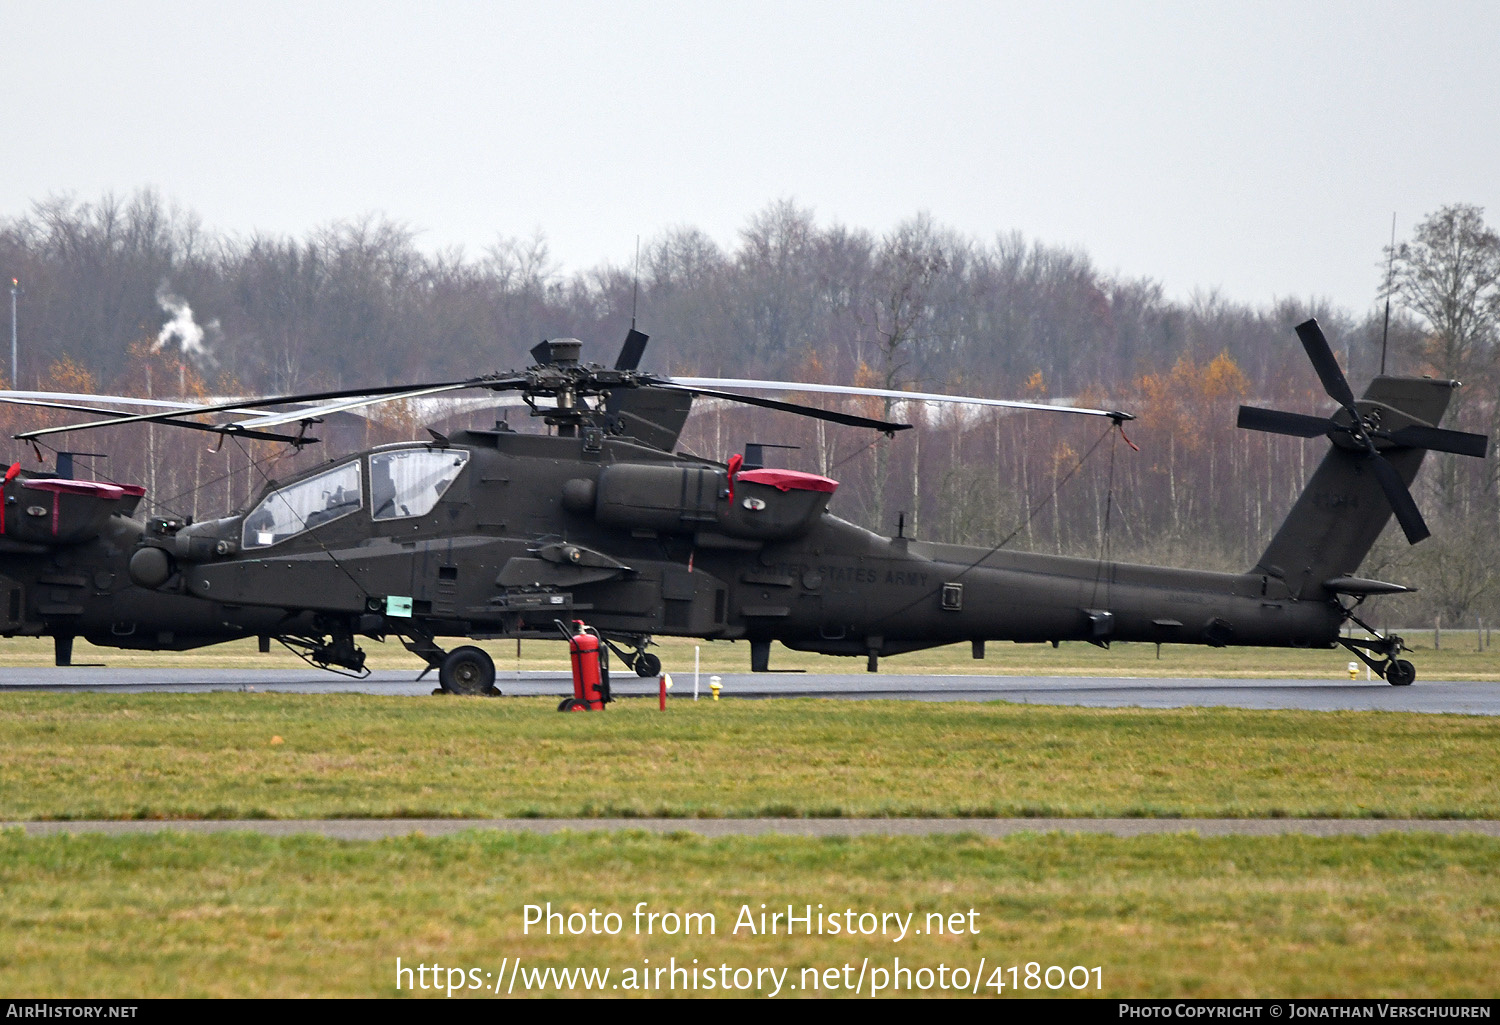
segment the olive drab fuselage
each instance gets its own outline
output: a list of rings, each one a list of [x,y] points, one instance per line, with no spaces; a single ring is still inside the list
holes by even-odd
[[[555,619],[583,618],[608,636],[670,635],[783,642],[793,648],[844,655],[887,655],[959,641],[1141,640],[1166,642],[1331,645],[1341,620],[1328,601],[1299,601],[1271,578],[1146,567],[936,544],[873,534],[828,512],[832,481],[790,473],[778,484],[757,482],[754,469],[730,477],[724,467],[669,456],[622,440],[480,431],[458,433],[448,445],[400,446],[320,466],[302,479],[326,481],[334,470],[366,491],[356,498],[336,491],[343,513],[273,543],[258,545],[246,525],[265,498],[245,514],[186,526],[118,524],[105,542],[78,553],[80,563],[115,563],[107,625],[82,612],[74,632],[93,640],[175,646],[278,631],[280,620],[345,619],[354,633],[384,637],[420,623],[437,636],[555,636]],[[440,498],[422,515],[377,520],[368,461],[388,452],[460,453],[462,464]],[[128,585],[128,563],[136,545],[160,557],[164,570],[151,589]],[[270,496],[296,483],[268,486]]]

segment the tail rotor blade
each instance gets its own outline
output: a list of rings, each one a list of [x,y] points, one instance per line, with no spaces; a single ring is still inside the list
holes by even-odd
[[[1327,418],[1241,405],[1237,422],[1239,428],[1305,438],[1317,437],[1339,428],[1335,422]]]
[[[1346,409],[1353,409],[1355,398],[1345,376],[1316,320],[1310,319],[1294,328],[1324,387],[1326,393]]]
[[[1368,460],[1410,544],[1416,544],[1430,536],[1430,532],[1407,486],[1393,466],[1381,456],[1372,454]]]
[[[1412,425],[1379,435],[1398,445],[1415,448],[1419,448],[1481,458],[1486,456],[1489,439],[1483,435],[1418,425]]]

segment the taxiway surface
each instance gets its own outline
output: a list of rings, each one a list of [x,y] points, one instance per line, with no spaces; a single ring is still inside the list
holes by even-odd
[[[993,701],[1101,707],[1233,707],[1253,709],[1361,710],[1500,715],[1500,683],[1420,681],[1409,687],[1392,687],[1378,680],[1216,679],[791,673],[783,674],[720,674],[723,698],[730,700],[796,697],[946,701]],[[8,668],[0,672],[0,691],[84,691],[118,693],[220,691],[348,692],[393,695],[429,695],[436,684],[435,673],[418,682],[414,671],[379,671],[360,681],[310,670],[202,669],[159,668],[136,669],[77,667]],[[500,672],[496,684],[506,695],[563,697],[571,694],[571,677],[557,672]],[[615,696],[656,698],[657,681],[614,675]],[[694,679],[691,673],[675,675],[671,700],[693,699]],[[699,676],[700,699],[709,700],[709,674]]]

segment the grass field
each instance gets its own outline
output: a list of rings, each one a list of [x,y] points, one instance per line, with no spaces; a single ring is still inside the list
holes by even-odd
[[[1500,840],[1393,833],[1370,838],[1025,835],[1009,838],[708,838],[623,832],[539,836],[493,833],[355,843],[311,837],[191,836],[168,832],[124,837],[0,835],[0,993],[34,996],[442,996],[443,990],[396,990],[396,964],[444,967],[442,981],[485,984],[521,958],[520,996],[533,969],[611,969],[604,986],[640,984],[646,967],[722,966],[756,992],[793,996],[839,976],[907,967],[910,987],[962,967],[983,996],[1070,996],[1072,989],[1013,990],[1028,965],[1099,968],[1099,996],[1493,996],[1500,970]],[[1500,725],[1485,717],[1210,709],[1093,709],[962,703],[787,701],[674,703],[664,715],[649,701],[620,701],[604,715],[557,715],[550,701],[250,693],[104,694],[0,693],[0,819],[366,816],[891,815],[1500,817]],[[991,661],[970,662],[966,646],[883,662],[893,671],[1231,675],[1247,653],[1133,646],[991,647]],[[978,934],[905,938],[731,934],[741,905],[903,913],[975,912]],[[625,915],[621,936],[524,935],[522,906],[549,902],[562,911],[597,909]],[[300,665],[241,645],[176,656],[98,652],[110,664]],[[643,899],[651,910],[714,913],[714,936],[632,936],[630,911]],[[1494,661],[1445,637],[1442,652],[1418,652],[1422,678],[1499,679]],[[1346,661],[1339,652],[1251,652],[1261,676],[1326,676]],[[492,645],[502,666],[559,669],[558,645],[527,644],[518,664],[513,646]],[[743,671],[744,645],[705,645],[703,670]],[[0,646],[0,665],[49,661],[50,648],[14,640]],[[779,652],[772,664],[847,669],[854,664]],[[692,645],[663,645],[669,670],[691,672]],[[410,656],[386,648],[376,664],[411,667]],[[1012,649],[1031,661],[1000,663]]]
[[[1081,816],[1500,817],[1500,727],[1489,717],[1353,712],[1056,708],[1005,704],[800,700],[747,702],[675,701],[664,714],[650,701],[620,701],[603,714],[559,715],[549,699],[450,699],[231,692],[133,695],[30,693],[0,694],[0,819],[51,818],[637,816]]]
[[[991,643],[985,660],[973,660],[969,644],[947,646],[880,660],[880,673],[1182,677],[1347,679],[1346,668],[1352,657],[1344,649],[1218,649],[1185,645],[1163,645],[1159,652],[1154,644],[1114,644],[1108,651],[1079,641],[1059,645]],[[124,668],[158,667],[302,669],[306,664],[278,645],[261,655],[251,639],[180,653],[97,648],[78,640],[73,660]],[[1434,634],[1430,630],[1405,634],[1421,680],[1500,681],[1500,652],[1485,645],[1476,631],[1442,631],[1441,648],[1433,649]],[[653,651],[661,656],[665,669],[680,678],[693,672],[695,647],[703,673],[749,671],[748,644],[661,638]],[[516,641],[480,642],[493,656],[500,674],[517,669],[568,672],[566,645],[559,641],[522,641],[518,658]],[[772,668],[841,673],[864,672],[865,658],[841,658],[798,652],[772,645]],[[0,666],[44,666],[53,664],[51,639],[0,638]],[[365,642],[370,668],[419,672],[423,664],[396,643]]]
[[[245,835],[26,838],[0,833],[0,992],[33,996],[438,996],[445,990],[396,991],[396,966],[442,966],[441,980],[489,986],[520,958],[522,996],[531,971],[548,967],[611,969],[604,992],[652,966],[725,966],[754,992],[771,993],[773,976],[750,977],[756,968],[782,971],[780,996],[833,994],[824,972],[833,967],[842,988],[866,966],[865,996],[884,968],[890,985],[896,958],[934,995],[937,968],[965,970],[965,985],[1005,982],[998,996],[1073,996],[1073,989],[1025,991],[1026,965],[1099,968],[1095,997],[1493,996],[1500,982],[1500,840],[1388,834],[1368,839],[1147,837],[1132,839],[1031,834],[1011,838],[719,839],[627,833],[536,836],[491,833],[359,843]],[[761,906],[915,915],[909,926],[923,929],[929,913],[962,914],[959,934],[888,936],[734,934],[742,905],[758,916]],[[620,914],[619,936],[524,934],[524,904]],[[635,935],[631,912],[641,899],[649,911],[713,913],[713,935]],[[1016,965],[1021,988],[993,969]]]

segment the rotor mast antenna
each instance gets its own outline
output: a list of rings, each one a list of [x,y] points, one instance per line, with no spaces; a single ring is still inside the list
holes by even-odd
[[[1397,213],[1393,212],[1392,220],[1391,241],[1388,251],[1388,268],[1385,292],[1385,305],[1382,335],[1382,346],[1380,372],[1382,376],[1386,374],[1386,365],[1387,347],[1390,317],[1391,295],[1393,283],[1393,270],[1396,217]]]
[[[639,279],[640,236],[637,234],[633,275],[632,308],[631,330],[634,331],[636,327],[636,318],[638,301]]]

